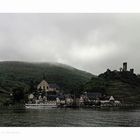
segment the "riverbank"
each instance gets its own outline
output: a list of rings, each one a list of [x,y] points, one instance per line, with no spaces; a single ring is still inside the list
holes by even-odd
[[[125,109],[126,108],[127,109],[132,108],[130,109],[140,108],[140,104],[122,104],[118,106],[63,106],[55,107],[61,109],[66,108],[70,108],[75,109],[73,108],[81,109],[79,108],[83,109],[82,108],[86,109],[90,108],[89,109],[93,108],[91,109],[108,109],[106,108],[110,109],[109,108]],[[25,105],[23,104],[19,104],[15,105],[12,105],[8,106],[0,105],[0,109],[4,109],[8,110],[9,108],[9,110],[14,109],[20,109],[18,110],[22,109],[26,109]],[[47,107],[43,107],[41,108],[37,108],[40,109],[47,109]],[[51,109],[50,107],[49,109]]]

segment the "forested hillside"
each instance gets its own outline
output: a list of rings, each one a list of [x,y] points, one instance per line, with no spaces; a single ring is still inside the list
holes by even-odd
[[[90,80],[93,75],[89,73],[82,71],[66,65],[57,63],[36,63],[16,62],[0,62],[0,102],[5,100],[9,94],[14,88],[18,87],[22,87],[28,90],[30,90],[30,88],[36,88],[37,84],[45,77],[48,83],[55,83],[59,85],[61,89],[65,91],[65,92],[69,92],[73,89],[78,87],[80,85],[85,83]]]

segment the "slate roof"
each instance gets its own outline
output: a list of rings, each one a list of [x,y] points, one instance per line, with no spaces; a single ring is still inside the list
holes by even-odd
[[[89,99],[94,99],[102,97],[102,93],[98,92],[89,92],[85,94]]]
[[[60,87],[56,84],[49,84],[49,87],[52,88],[60,89]]]

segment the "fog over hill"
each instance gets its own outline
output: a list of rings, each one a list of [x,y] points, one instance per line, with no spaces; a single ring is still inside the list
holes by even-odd
[[[48,82],[55,83],[59,84],[63,88],[65,89],[66,88],[70,89],[72,85],[78,85],[81,83],[85,82],[90,79],[93,75],[87,72],[82,71],[67,65],[55,63],[32,63],[11,61],[8,61],[4,62],[0,62],[0,80],[1,86],[5,87],[4,86],[8,87],[4,84],[11,82],[14,84],[20,83],[23,84],[23,83],[27,85],[29,84],[31,80],[35,82],[36,84],[40,82],[43,78],[44,74],[45,76],[45,77]]]
[[[67,64],[82,70],[90,72],[94,74],[99,74],[103,72],[108,68],[115,69],[119,69],[122,62],[128,62],[129,66],[134,68],[136,73],[140,72],[139,60],[140,44],[140,27],[139,29],[140,21],[140,14],[88,14],[63,14],[33,14],[0,14],[0,60],[5,61],[17,61],[40,62],[57,62]]]

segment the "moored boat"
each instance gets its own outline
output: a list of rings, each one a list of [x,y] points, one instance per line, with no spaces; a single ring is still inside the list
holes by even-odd
[[[25,108],[30,109],[34,109],[47,108],[56,108],[57,107],[56,103],[47,103],[43,104],[45,103],[39,104],[31,104],[27,103],[26,105],[25,103]]]

